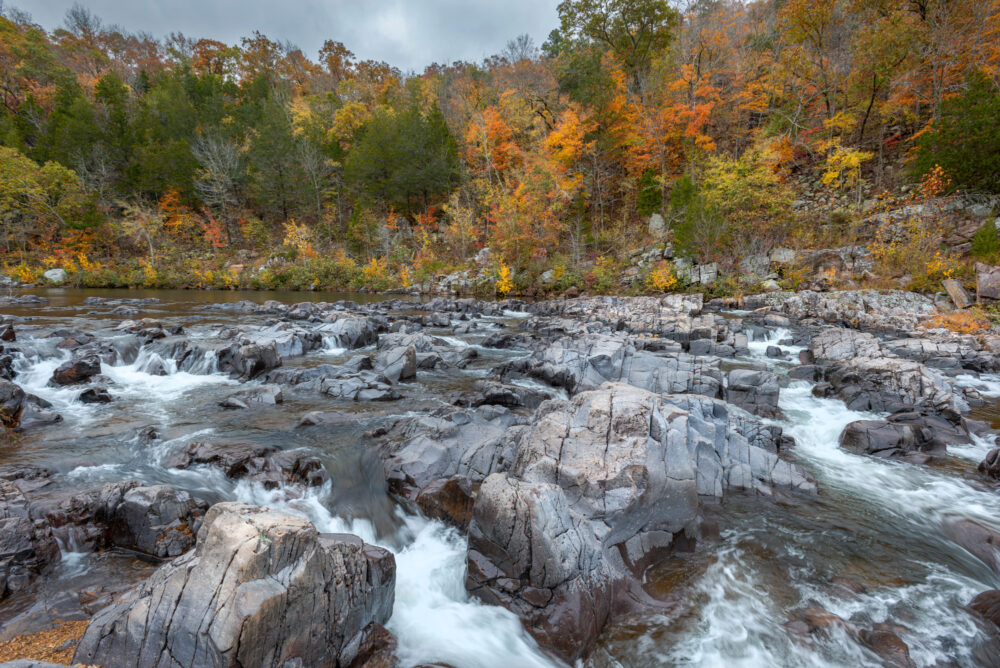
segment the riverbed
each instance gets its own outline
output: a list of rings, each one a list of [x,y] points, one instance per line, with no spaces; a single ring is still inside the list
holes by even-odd
[[[63,421],[22,433],[0,448],[0,465],[37,465],[56,470],[59,485],[71,488],[123,480],[172,486],[210,502],[241,500],[307,516],[322,532],[352,533],[395,552],[398,571],[395,610],[387,627],[398,639],[397,655],[403,667],[436,661],[459,667],[558,666],[507,609],[482,604],[465,593],[466,538],[453,527],[402,510],[389,496],[380,462],[366,434],[394,421],[445,406],[497,366],[532,354],[530,350],[481,346],[488,335],[517,330],[525,314],[472,315],[477,328],[425,327],[425,333],[477,351],[465,368],[420,370],[416,379],[397,383],[403,398],[393,402],[336,401],[312,391],[284,388],[282,404],[232,411],[218,405],[234,391],[261,384],[261,380],[240,381],[218,370],[211,359],[181,368],[163,353],[164,341],[144,344],[117,328],[125,317],[157,319],[167,328],[180,327],[188,341],[211,340],[224,327],[268,324],[274,316],[204,309],[206,305],[241,300],[284,303],[353,301],[363,305],[380,299],[369,295],[155,291],[137,292],[50,290],[32,292],[50,301],[38,306],[0,306],[0,313],[16,317],[15,382],[52,405]],[[985,627],[965,606],[977,593],[1000,587],[998,574],[945,536],[944,523],[961,517],[1000,532],[1000,494],[976,472],[976,465],[994,445],[992,433],[975,437],[974,444],[950,448],[948,459],[923,466],[848,453],[837,445],[846,424],[882,416],[848,409],[840,399],[815,397],[809,381],[787,379],[802,347],[790,344],[791,331],[753,331],[747,354],[725,361],[725,365],[763,364],[781,378],[780,417],[770,419],[796,440],[787,456],[814,476],[819,492],[814,498],[730,495],[715,509],[720,534],[654,565],[646,572],[645,589],[673,604],[662,614],[617,619],[605,630],[586,666],[880,666],[884,663],[850,628],[891,623],[917,666],[988,665],[992,656]],[[212,467],[165,468],[166,456],[192,442],[217,438],[236,439],[302,451],[321,459],[333,486],[296,496],[228,478]],[[37,603],[108,580],[138,582],[156,566],[119,552],[86,552],[71,544],[61,544],[62,560],[54,572],[0,603],[0,620],[6,625]],[[72,355],[49,334],[58,329],[88,332],[135,348],[133,359],[100,368],[112,401],[106,404],[82,404],[78,387],[50,387],[52,372]],[[339,365],[374,352],[373,345],[350,350],[331,344],[284,361],[284,367]],[[804,638],[789,630],[789,622],[800,609],[823,609],[848,623]],[[300,427],[302,415],[331,409],[352,415],[352,421]],[[116,304],[85,303],[86,298],[159,300],[133,306],[139,315],[114,314]],[[984,397],[1000,397],[1000,377],[973,374],[966,382],[979,384]],[[784,350],[786,359],[765,356],[768,345]],[[151,443],[139,435],[151,426],[159,437]],[[552,399],[566,395],[552,388]]]

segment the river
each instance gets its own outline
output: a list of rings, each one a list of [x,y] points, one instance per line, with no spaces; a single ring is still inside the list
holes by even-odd
[[[143,316],[182,326],[189,339],[207,338],[227,323],[265,323],[269,318],[204,310],[206,303],[238,300],[295,302],[378,299],[369,295],[155,291],[136,292],[51,290],[34,292],[51,300],[47,306],[0,306],[1,312],[30,319],[18,325],[17,383],[50,403],[64,418],[62,423],[27,433],[0,449],[0,464],[38,464],[56,469],[64,486],[130,479],[182,488],[209,501],[242,500],[306,515],[322,531],[355,533],[396,553],[398,576],[395,611],[388,627],[398,637],[402,666],[438,661],[460,667],[554,666],[509,611],[470,600],[464,588],[465,538],[443,524],[400,512],[387,496],[380,462],[365,443],[364,433],[393,419],[439,406],[499,363],[528,353],[479,347],[479,357],[464,370],[420,372],[418,382],[406,384],[408,398],[394,403],[354,403],[335,406],[320,394],[286,390],[283,405],[235,412],[217,406],[239,383],[216,371],[210,360],[183,371],[148,345],[128,364],[101,367],[114,401],[106,405],[80,404],[77,389],[48,387],[52,371],[70,355],[39,335],[57,327],[112,335],[122,316],[83,303],[86,297],[157,298],[161,302],[140,307]],[[820,494],[811,501],[790,497],[770,500],[735,495],[718,508],[720,536],[650,568],[645,585],[652,593],[677,602],[667,615],[615,621],[587,666],[878,666],[884,664],[851,632],[851,625],[893,624],[917,666],[983,665],[991,661],[982,626],[964,607],[975,594],[1000,586],[996,573],[944,536],[943,523],[964,517],[1000,531],[1000,496],[976,476],[975,467],[992,445],[992,438],[954,449],[946,462],[925,466],[849,454],[837,446],[837,438],[847,423],[876,416],[848,410],[840,400],[815,398],[805,381],[788,381],[781,390],[779,423],[796,441],[791,457],[815,476]],[[284,492],[232,481],[213,468],[167,469],[161,463],[167,454],[193,441],[215,438],[240,439],[306,450],[322,459],[334,487],[290,500]],[[153,567],[121,554],[78,552],[74,545],[62,545],[63,559],[56,574],[0,604],[0,622],[6,623],[39,599],[106,579],[139,580]],[[788,630],[787,623],[802,608],[824,609],[849,622],[805,639]],[[793,364],[765,357],[766,345],[776,345],[789,334],[777,329],[751,344],[749,361],[764,362],[783,376]],[[285,363],[308,366],[340,362],[372,351],[329,347]],[[427,330],[476,347],[493,326],[516,327],[519,318],[485,318],[477,333]],[[298,427],[302,414],[333,408],[356,415],[349,424]],[[1000,378],[971,379],[993,396],[1000,396]],[[136,435],[150,425],[161,437],[150,447]],[[168,375],[148,373],[161,363]],[[794,359],[799,349],[782,345]]]

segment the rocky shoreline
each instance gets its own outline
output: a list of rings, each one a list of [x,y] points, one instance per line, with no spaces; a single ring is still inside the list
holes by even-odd
[[[975,337],[921,327],[939,308],[924,296],[898,291],[750,295],[737,304],[688,295],[574,298],[540,302],[455,300],[314,303],[242,302],[211,305],[202,310],[236,320],[194,336],[177,324],[141,314],[156,301],[95,299],[86,305],[118,323],[87,330],[76,320],[62,327],[24,315],[0,316],[0,420],[16,451],[18,438],[43,434],[63,419],[55,405],[20,385],[30,360],[52,359],[49,385],[95,407],[120,401],[108,369],[128,364],[153,377],[181,373],[226,375],[234,386],[217,404],[235,413],[280,407],[288,396],[310,396],[331,406],[300,415],[298,430],[352,421],[347,405],[391,405],[421,398],[418,380],[480,369],[473,382],[446,394],[446,399],[383,422],[363,434],[364,446],[381,464],[379,484],[404,511],[443,521],[467,540],[465,588],[474,599],[512,611],[549,657],[568,664],[589,658],[614,620],[662,614],[675,603],[652,595],[644,585],[649,567],[717,539],[719,506],[735,495],[753,495],[772,505],[815,503],[825,488],[797,458],[795,440],[781,428],[781,396],[790,383],[809,382],[815,397],[838,400],[849,410],[874,415],[844,427],[838,445],[849,453],[926,467],[949,458],[949,448],[996,436],[992,426],[970,415],[991,402],[975,379],[1000,371],[1000,334]],[[388,629],[395,600],[396,562],[392,552],[351,535],[325,533],[298,515],[136,479],[83,485],[46,466],[4,463],[0,470],[0,600],[31,592],[52,573],[66,552],[118,551],[157,565],[147,578],[77,596],[73,614],[89,622],[74,648],[73,663],[108,666],[393,666],[396,641]],[[167,471],[212,470],[233,484],[255,486],[285,500],[318,498],[332,507],[339,480],[319,456],[215,434],[165,451],[157,462]],[[874,623],[858,628],[825,611],[810,610],[787,622],[788,634],[807,638],[832,625],[846,624],[862,646],[891,665],[916,665],[898,629]],[[1000,573],[1000,535],[971,519],[948,526],[949,539]],[[971,607],[985,620],[980,645],[996,644],[996,592],[985,592]],[[992,486],[1000,476],[1000,448],[981,461],[977,485]],[[153,426],[132,433],[134,447],[156,449],[167,443]],[[47,627],[28,611],[7,620],[5,626],[35,633]],[[340,361],[303,364],[320,350],[344,351]],[[782,372],[749,353],[780,333],[761,358],[786,364]],[[517,352],[507,360],[484,365],[481,351]],[[475,347],[456,337],[478,335]]]

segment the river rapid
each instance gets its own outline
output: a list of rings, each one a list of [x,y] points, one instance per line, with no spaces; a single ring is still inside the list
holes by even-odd
[[[398,639],[397,656],[402,667],[437,662],[462,668],[560,665],[541,649],[512,612],[471,599],[465,588],[467,538],[455,529],[400,509],[388,495],[382,467],[365,434],[400,417],[418,415],[448,403],[499,364],[529,356],[528,349],[482,347],[487,335],[517,330],[525,315],[515,312],[473,317],[477,328],[427,327],[426,333],[476,350],[477,356],[464,368],[420,370],[416,379],[397,384],[404,398],[394,402],[340,402],[315,392],[286,387],[282,404],[233,411],[218,406],[232,392],[261,384],[260,379],[242,382],[220,371],[211,354],[182,368],[167,355],[164,341],[145,343],[116,327],[127,317],[155,318],[168,327],[181,326],[187,341],[210,341],[224,326],[268,324],[272,316],[204,309],[206,304],[235,300],[297,302],[371,299],[357,295],[162,292],[132,293],[60,290],[35,292],[50,299],[45,305],[0,305],[0,313],[15,317],[15,383],[48,402],[63,421],[25,431],[0,448],[0,465],[38,465],[57,470],[57,485],[72,488],[124,480],[167,485],[209,501],[240,500],[306,516],[323,532],[354,534],[394,552],[398,571],[394,613],[387,627]],[[849,410],[841,399],[814,397],[811,382],[786,378],[802,348],[789,344],[794,332],[773,328],[752,333],[748,353],[723,362],[728,367],[762,363],[781,378],[780,416],[771,420],[796,440],[788,456],[814,476],[819,493],[810,500],[787,494],[773,500],[733,493],[714,509],[720,535],[699,542],[694,551],[674,554],[647,569],[644,584],[648,592],[672,603],[662,614],[614,619],[584,666],[886,666],[852,629],[890,623],[918,666],[998,665],[988,628],[965,607],[977,593],[1000,587],[998,574],[946,536],[945,522],[967,518],[1000,532],[1000,495],[975,470],[993,444],[993,434],[976,436],[972,445],[951,447],[948,459],[925,466],[848,453],[837,445],[846,424],[882,416]],[[333,485],[298,495],[228,479],[215,467],[166,468],[165,458],[188,443],[216,438],[236,439],[307,452],[323,461]],[[138,582],[156,566],[117,551],[89,552],[61,543],[62,559],[56,570],[0,603],[0,635],[15,635],[32,606],[107,581]],[[125,359],[100,368],[113,402],[87,405],[79,400],[80,387],[51,387],[52,371],[72,357],[53,330],[83,331],[114,340]],[[348,350],[331,343],[284,362],[285,368],[337,364],[374,353],[374,346]],[[846,621],[821,632],[801,635],[788,627],[801,609],[822,609]],[[84,304],[86,297],[157,298],[130,317],[114,313],[114,304]],[[316,410],[347,412],[353,420],[300,427],[301,416]],[[976,385],[986,398],[1000,397],[1000,377],[968,374],[960,382]],[[787,361],[766,356],[768,345],[787,352]],[[139,436],[145,427],[153,427],[160,438],[151,442]],[[549,388],[554,399],[565,393]]]

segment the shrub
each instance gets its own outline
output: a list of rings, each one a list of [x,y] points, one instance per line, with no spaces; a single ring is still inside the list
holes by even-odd
[[[670,264],[664,260],[660,260],[653,268],[646,277],[645,282],[646,287],[657,292],[666,292],[676,286],[678,282]]]
[[[977,231],[972,240],[970,254],[975,258],[991,260],[995,259],[1000,249],[1000,236],[998,236],[997,228],[993,221],[986,221]]]

